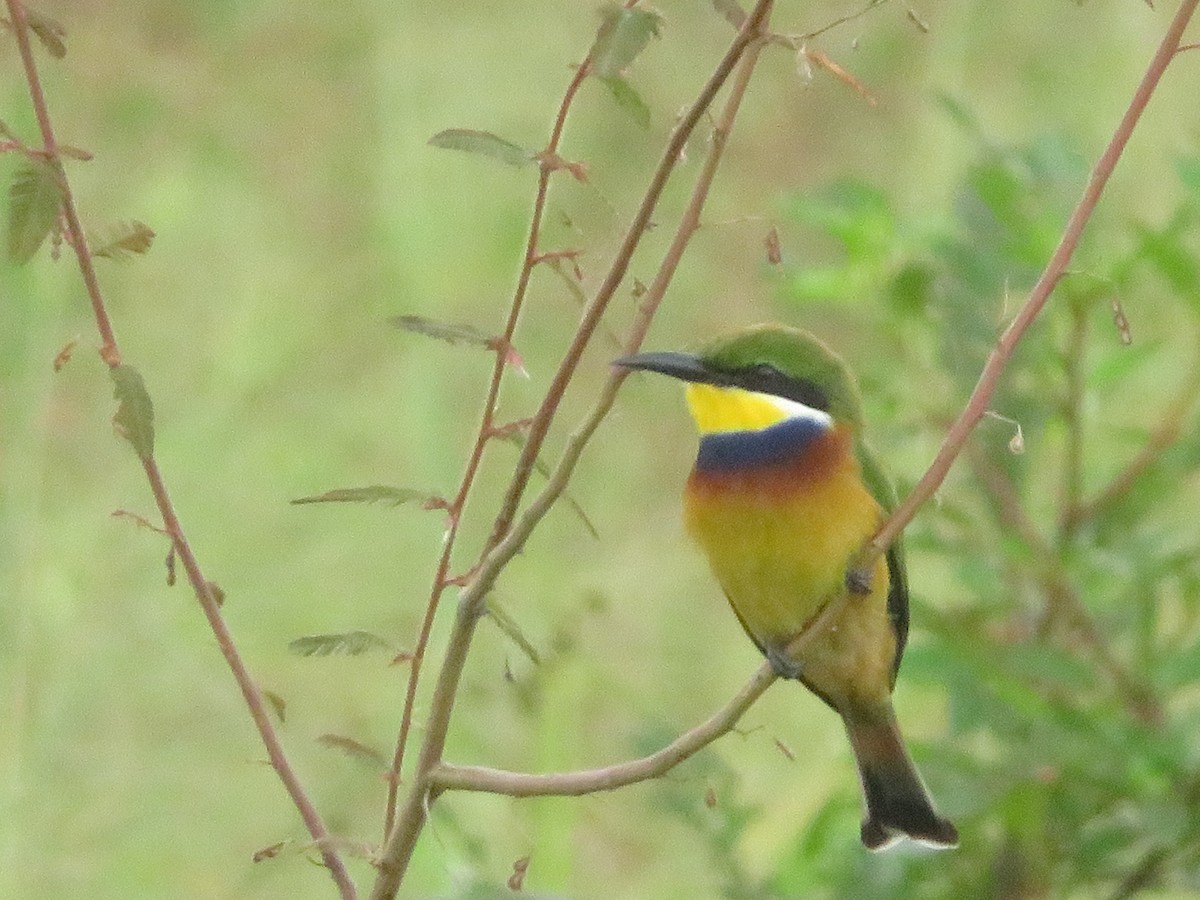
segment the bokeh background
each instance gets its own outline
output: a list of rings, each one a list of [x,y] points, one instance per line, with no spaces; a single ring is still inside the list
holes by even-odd
[[[378,482],[452,493],[476,424],[491,359],[389,328],[387,317],[411,313],[499,330],[514,283],[533,195],[533,172],[426,145],[442,128],[481,128],[536,148],[598,22],[592,3],[545,0],[490,4],[348,2],[45,2],[39,8],[66,26],[67,57],[38,56],[59,138],[96,154],[68,169],[85,222],[97,231],[136,218],[158,234],[148,256],[99,265],[125,359],[140,369],[156,405],[158,458],[205,572],[226,591],[225,615],[257,679],[287,703],[281,731],[291,758],[332,829],[352,842],[378,842],[384,789],[377,764],[320,742],[337,734],[391,756],[407,672],[385,653],[305,659],[287,648],[298,637],[363,629],[411,648],[445,526],[439,513],[382,506],[289,506],[290,498]],[[527,890],[568,897],[985,896],[1197,896],[1197,705],[1196,440],[1186,375],[1196,356],[1195,206],[1200,203],[1199,53],[1180,56],[1122,161],[1072,280],[1014,368],[996,411],[1021,424],[1025,453],[1010,452],[1015,425],[989,418],[974,444],[1050,542],[1040,556],[964,462],[909,532],[915,623],[897,706],[928,784],[964,834],[957,853],[867,855],[857,846],[858,786],[839,721],[800,688],[777,684],[732,734],[659,782],[580,799],[442,798],[418,849],[404,896],[491,896],[528,855]],[[648,347],[681,348],[738,324],[775,319],[806,325],[840,348],[865,383],[871,437],[904,487],[918,478],[970,387],[988,342],[1022,299],[1173,11],[1130,0],[893,1],[810,42],[856,74],[878,105],[780,47],[765,53],[698,234],[655,322]],[[163,539],[110,513],[154,511],[136,456],[112,434],[113,399],[77,270],[45,249],[28,266],[0,268],[0,897],[326,897],[333,891],[259,745],[237,691],[186,585],[165,586]],[[538,666],[488,621],[479,629],[450,734],[449,759],[538,772],[606,764],[651,750],[722,705],[759,663],[679,525],[678,497],[695,441],[674,385],[633,378],[585,457],[570,490],[599,533],[595,539],[566,506],[554,511],[504,575],[497,597],[541,654]],[[599,279],[675,119],[725,48],[732,30],[707,4],[660,0],[666,26],[629,75],[652,115],[642,129],[599,83],[586,85],[568,127],[563,155],[588,164],[588,184],[555,180],[545,246],[580,248],[585,290]],[[539,268],[517,343],[529,375],[507,380],[500,415],[516,419],[532,412],[578,319],[570,286]],[[1083,495],[1095,494],[1147,442],[1175,397],[1180,436],[1118,504],[1112,518],[1057,532],[1066,465]],[[1071,624],[1056,622],[1046,571],[1060,572],[1085,600],[1118,665],[1152,696],[1144,717]],[[494,445],[466,519],[458,566],[471,563],[517,453]],[[705,147],[698,133],[630,274],[648,282]],[[617,352],[602,336],[586,359],[546,451],[552,462]],[[10,39],[0,49],[0,118],[32,144],[37,131]],[[807,33],[861,6],[826,0],[778,3],[777,29]],[[1120,297],[1136,340],[1122,349],[1108,308]],[[608,323],[620,335],[637,301],[623,290]],[[775,226],[784,263],[769,266],[762,241]],[[56,375],[51,360],[73,339],[76,357]],[[254,864],[255,850],[287,841],[278,857]],[[369,886],[369,863],[351,859],[354,876]]]

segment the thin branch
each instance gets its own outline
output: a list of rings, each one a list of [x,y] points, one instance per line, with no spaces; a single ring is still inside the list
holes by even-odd
[[[787,37],[794,49],[799,49],[803,43],[838,27],[863,17],[879,6],[887,2],[887,0],[868,0],[865,6],[856,11],[842,16],[830,22],[811,32]]]
[[[575,336],[568,348],[537,412],[488,542],[489,549],[496,546],[508,532],[559,404],[584,352],[609,302],[619,287],[665,187],[691,134],[749,45],[760,37],[761,26],[771,5],[771,0],[759,0],[696,100],[680,119],[653,175],[642,202],[630,225],[605,278],[585,310]]]
[[[430,705],[430,714],[412,782],[379,861],[379,874],[371,896],[377,900],[395,897],[428,814],[428,806],[438,793],[431,775],[441,758],[458,685],[485,598],[502,569],[517,551],[527,533],[514,543],[508,529],[538,450],[585,345],[595,331],[608,302],[619,285],[669,175],[677,163],[683,145],[739,59],[759,39],[773,0],[760,0],[709,81],[676,128],[634,220],[601,288],[586,310],[576,336],[534,420],[503,509],[497,519],[487,553],[475,575],[461,595],[454,626]],[[569,476],[561,464],[548,481],[543,497],[556,487],[558,497]],[[663,266],[673,271],[683,249],[670,250]],[[552,498],[529,524],[530,531],[553,502]],[[681,223],[680,231],[693,232],[697,223],[687,220],[690,224]],[[660,275],[662,292],[670,278]],[[713,153],[719,153],[718,139],[714,137]],[[700,206],[694,204],[694,216],[698,218]],[[737,100],[746,87],[743,82]]]
[[[121,361],[113,328],[99,285],[91,255],[62,163],[59,149],[33,53],[24,5],[18,0],[6,0],[13,32],[19,49],[32,102],[43,141],[42,152],[46,160],[54,169],[63,187],[62,195],[63,211],[92,308],[94,318],[102,340],[100,356],[111,368],[120,365]]]
[[[937,490],[974,429],[987,410],[1002,375],[1019,341],[1043,308],[1066,269],[1082,234],[1096,207],[1108,181],[1153,93],[1179,47],[1182,36],[1200,0],[1183,0],[1156,51],[1109,143],[1095,165],[1083,193],[1066,226],[1059,243],[1023,306],[997,342],[963,411],[951,427],[928,470],[868,545],[858,564],[868,569],[874,560],[882,556],[919,509]]]
[[[699,226],[702,212],[737,113],[763,46],[761,41],[750,45],[735,76],[726,105],[714,128],[711,145],[673,239],[655,276],[643,297],[623,349],[624,356],[635,353],[640,347],[686,249]],[[543,488],[502,543],[495,548],[493,565],[502,566],[519,551],[525,540],[565,490],[585,447],[612,407],[619,389],[630,371],[616,366],[612,370],[589,414],[570,435],[561,458]]]
[[[355,888],[323,822],[288,761],[268,713],[260,690],[244,664],[221,613],[213,585],[205,576],[180,524],[157,463],[152,456],[141,459],[143,467],[166,531],[169,535],[219,647],[239,687],[272,765],[301,816],[343,898],[350,900],[356,896]],[[74,251],[91,302],[93,313],[102,342],[100,356],[111,368],[121,364],[121,356],[68,179],[63,168],[53,127],[29,39],[26,13],[19,0],[6,0],[13,31],[23,63],[30,94],[43,140],[43,151],[49,164],[54,167],[61,183],[63,209],[69,241]]]
[[[523,262],[502,337],[497,343],[497,351],[478,430],[457,494],[450,506],[449,525],[411,661],[401,722],[389,775],[384,824],[384,840],[390,834],[394,821],[402,767],[412,725],[418,684],[433,624],[442,594],[450,583],[450,568],[462,514],[481,463],[486,445],[495,436],[494,417],[503,376],[509,367],[506,353],[512,342],[524,303],[533,270],[541,259],[539,244],[551,175],[558,169],[544,162],[540,169]],[[590,54],[577,68],[563,96],[542,159],[550,159],[556,157],[569,110],[588,73]],[[636,0],[627,0],[628,6]]]
[[[513,522],[537,455],[568,383],[608,303],[623,278],[632,255],[687,136],[749,42],[759,36],[760,23],[770,7],[770,0],[760,0],[699,100],[682,119],[653,178],[644,201],[606,277],[583,316],[583,320],[531,425],[529,438],[488,542],[489,549],[460,598],[458,613],[431,704],[431,713],[412,785],[379,862],[380,873],[371,897],[381,900],[395,896],[428,812],[428,805],[440,790],[434,776],[439,769],[451,711],[473,634],[486,597],[500,571],[515,554],[566,483],[579,452],[590,433],[588,421],[572,437],[562,460],[543,492],[514,527]],[[985,410],[1016,343],[1044,305],[1066,265],[1131,132],[1179,42],[1179,37],[1199,0],[1186,0],[1163,42],[1067,226],[1059,246],[1027,302],[998,343],[969,402],[922,481],[868,547],[877,559],[913,515],[917,507],[934,492]],[[841,596],[832,602],[806,635],[826,626],[848,600]]]
[[[686,732],[658,751],[645,757],[597,769],[547,774],[518,773],[491,768],[440,763],[430,774],[431,789],[437,791],[450,789],[492,792],[517,797],[542,796],[574,796],[599,791],[615,789],[641,781],[660,777],[685,760],[733,729],[739,719],[778,678],[770,664],[763,664],[736,696],[709,719]],[[857,599],[840,587],[838,592],[827,602],[802,633],[787,646],[787,653],[791,658],[803,661],[811,643],[826,631],[847,605]]]
[[[441,763],[430,773],[431,784],[435,790],[483,791],[517,797],[548,796],[575,796],[614,789],[662,776],[677,765],[731,730],[739,719],[777,678],[770,665],[763,665],[735,697],[708,720],[689,730],[658,751],[645,757],[597,769],[547,774],[522,773],[477,766],[464,766]]]
[[[157,463],[152,459],[145,459],[143,466],[164,524],[215,638],[217,644],[229,667],[242,694],[268,755],[269,760],[301,816],[343,898],[351,900],[358,895],[328,830],[289,762],[271,720],[261,691],[246,667],[220,611],[220,606],[211,582],[204,575],[177,516]]]

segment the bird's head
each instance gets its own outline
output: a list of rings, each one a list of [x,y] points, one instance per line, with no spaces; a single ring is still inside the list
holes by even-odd
[[[791,418],[806,418],[827,427],[835,423],[847,425],[857,431],[861,425],[861,401],[856,382],[842,360],[822,342],[802,329],[774,324],[750,326],[711,341],[696,353],[652,352],[616,359],[614,365],[660,373],[688,382],[688,403],[701,433],[762,429]]]

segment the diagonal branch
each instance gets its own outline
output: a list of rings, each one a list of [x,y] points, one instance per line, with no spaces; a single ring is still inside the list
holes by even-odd
[[[355,888],[326,827],[291,766],[269,716],[261,691],[245,666],[221,613],[212,583],[206,578],[181,526],[157,462],[151,454],[142,458],[143,467],[166,531],[169,535],[218,645],[238,685],[273,767],[301,816],[344,900],[352,900],[356,895]],[[62,187],[62,200],[67,233],[85,283],[102,343],[100,354],[106,364],[115,367],[121,365],[121,354],[96,274],[92,257],[61,160],[57,142],[29,39],[26,13],[20,0],[6,0],[15,37],[23,64],[31,98],[41,133],[45,158],[55,169]]]
[[[771,6],[771,0],[760,0],[743,24],[737,36],[694,102],[679,120],[651,179],[642,203],[628,229],[609,270],[593,298],[584,311],[581,322],[536,414],[488,543],[489,550],[501,542],[510,528],[533,471],[536,460],[567,386],[611,299],[623,281],[634,252],[650,222],[651,216],[692,132],[729,76],[737,62],[752,42],[759,39]]]
[[[1182,36],[1200,0],[1183,0],[1149,64],[1107,146],[1095,165],[1082,195],[1065,227],[1060,241],[1025,303],[997,342],[963,411],[951,427],[928,470],[867,546],[859,564],[865,567],[882,555],[941,484],[975,427],[986,412],[1003,373],[1019,341],[1041,311],[1064,273],[1113,171],[1153,93],[1180,46]]]
[[[384,839],[391,832],[394,822],[402,767],[412,725],[417,689],[435,617],[442,596],[450,581],[450,567],[457,540],[461,516],[475,481],[487,443],[495,436],[494,417],[503,376],[508,368],[507,351],[511,346],[522,310],[533,270],[542,258],[540,251],[540,235],[547,202],[550,177],[558,169],[547,161],[556,157],[570,107],[589,72],[590,54],[577,68],[562,98],[546,147],[540,156],[545,161],[541,164],[523,262],[502,337],[496,343],[497,351],[476,437],[456,495],[449,508],[449,524],[411,661],[402,716],[392,763],[389,772],[384,822]],[[626,0],[630,6],[636,0]]]
[[[734,728],[738,720],[778,678],[771,665],[765,662],[732,700],[706,721],[684,733],[663,748],[645,757],[597,769],[545,774],[520,773],[479,766],[464,766],[441,763],[431,772],[431,791],[452,790],[493,792],[516,797],[543,796],[575,796],[599,791],[612,790],[645,780],[661,777],[673,768]],[[803,660],[810,644],[826,630],[854,598],[847,590],[839,589],[803,631],[787,648],[787,654],[794,659]]]
[[[541,443],[582,354],[620,282],[686,140],[743,54],[759,45],[773,0],[760,0],[697,99],[676,127],[639,209],[599,291],[585,311],[581,324],[539,411],[532,422],[529,437],[489,543],[488,551],[462,595],[445,657],[434,690],[424,738],[409,791],[379,860],[380,873],[371,895],[376,900],[395,897],[428,814],[428,805],[439,791],[431,775],[440,763],[456,693],[473,635],[487,595],[501,571],[564,488],[574,464],[557,467],[538,501],[547,498],[534,516],[532,506],[522,521],[528,527],[520,536],[510,532],[510,524]],[[701,179],[707,179],[699,200],[694,198],[679,227],[685,238],[677,237],[655,282],[660,298],[698,222],[699,214],[716,165],[725,136],[715,138]],[[726,132],[748,83],[751,65],[743,65],[727,108]],[[652,310],[643,306],[641,335],[645,333]],[[607,388],[614,394],[620,380],[613,376]],[[578,458],[587,437],[574,441]],[[604,416],[602,411],[591,428]]]
[[[646,757],[596,769],[547,774],[514,772],[479,766],[464,766],[441,763],[430,773],[433,790],[456,790],[489,792],[516,797],[549,796],[574,796],[615,789],[661,776],[718,738],[732,730],[738,720],[775,680],[776,676],[769,664],[764,664],[734,698],[709,719],[681,735],[665,747]]]

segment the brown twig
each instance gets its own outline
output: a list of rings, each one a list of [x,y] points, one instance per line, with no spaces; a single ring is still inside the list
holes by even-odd
[[[23,65],[32,103],[43,140],[42,152],[47,163],[53,167],[62,187],[63,214],[67,223],[67,230],[75,244],[78,263],[92,307],[93,314],[102,342],[100,356],[111,368],[120,365],[121,361],[113,328],[99,285],[91,255],[87,248],[84,232],[62,164],[58,144],[52,124],[28,34],[28,24],[24,6],[19,0],[6,0],[14,33]]]
[[[433,580],[424,616],[412,655],[400,727],[389,773],[384,823],[384,840],[390,834],[394,823],[402,765],[412,726],[417,689],[433,623],[444,591],[451,584],[450,567],[457,540],[461,515],[471,491],[488,442],[499,435],[493,421],[503,376],[508,367],[505,349],[511,346],[522,310],[533,270],[543,258],[540,249],[540,236],[547,201],[550,178],[557,168],[544,162],[540,169],[523,262],[510,306],[502,338],[497,341],[497,351],[478,430],[456,495],[449,508],[449,526]],[[569,111],[579,90],[588,75],[590,56],[577,67],[560,103],[542,159],[548,160],[556,157]]]
[[[600,289],[586,310],[575,337],[534,420],[486,554],[475,575],[460,597],[455,623],[430,704],[430,714],[410,789],[379,860],[380,873],[371,895],[378,900],[395,896],[428,813],[428,805],[439,793],[432,776],[441,759],[453,705],[471,641],[487,595],[501,569],[514,556],[527,535],[509,527],[537,454],[532,448],[540,446],[585,346],[597,329],[604,310],[621,281],[685,141],[742,55],[759,39],[773,0],[760,0],[698,98],[678,124],[648,188],[641,205]],[[522,519],[530,531],[565,487],[571,468],[559,464],[539,498]],[[680,245],[678,237],[662,267],[673,272],[687,240]],[[688,207],[696,221],[685,216],[679,231],[694,232],[703,200]],[[660,271],[661,288],[663,292],[670,276]],[[717,153],[724,136],[715,139],[711,153]],[[586,438],[576,444],[580,453]]]
[[[1095,165],[1082,195],[1067,223],[1060,241],[1025,303],[998,340],[963,411],[951,427],[928,470],[868,545],[860,563],[868,564],[882,556],[919,509],[937,490],[974,429],[986,412],[1002,375],[1019,341],[1044,307],[1052,291],[1065,272],[1083,231],[1091,217],[1110,177],[1162,76],[1174,57],[1182,36],[1200,0],[1183,0],[1161,41],[1111,139]]]
[[[463,766],[441,763],[431,773],[431,790],[437,791],[451,789],[494,792],[516,797],[545,796],[573,796],[614,789],[661,776],[711,743],[731,731],[741,717],[774,682],[778,677],[769,663],[761,666],[737,695],[709,719],[681,735],[665,747],[645,757],[597,769],[545,774],[520,773],[479,766]],[[827,629],[854,597],[840,588],[803,631],[787,648],[788,657],[803,661],[811,643]]]
[[[181,526],[158,465],[152,455],[142,459],[143,467],[166,531],[169,535],[219,647],[240,689],[272,765],[301,816],[344,900],[352,900],[356,895],[355,888],[326,827],[290,765],[269,717],[261,692],[251,676],[221,615],[214,587],[204,575]],[[101,340],[100,356],[110,368],[121,365],[121,355],[69,183],[62,165],[59,149],[29,39],[27,18],[21,0],[6,0],[13,32],[17,43],[43,142],[43,153],[61,181],[63,212],[69,242],[73,249],[86,287]]]
[[[760,26],[770,6],[770,0],[759,0],[696,100],[679,120],[648,186],[642,203],[634,217],[603,281],[583,313],[581,322],[539,407],[488,541],[489,549],[496,546],[507,534],[534,469],[536,460],[565,391],[592,336],[611,299],[619,287],[671,174],[691,134],[748,46],[760,37]]]
[[[681,735],[669,744],[649,756],[601,768],[560,773],[540,774],[506,771],[482,766],[464,766],[441,763],[431,772],[430,780],[433,790],[457,790],[490,792],[516,797],[551,796],[574,796],[615,789],[661,776],[706,746],[733,729],[734,725],[777,678],[770,665],[763,665],[735,697],[709,719]]]

